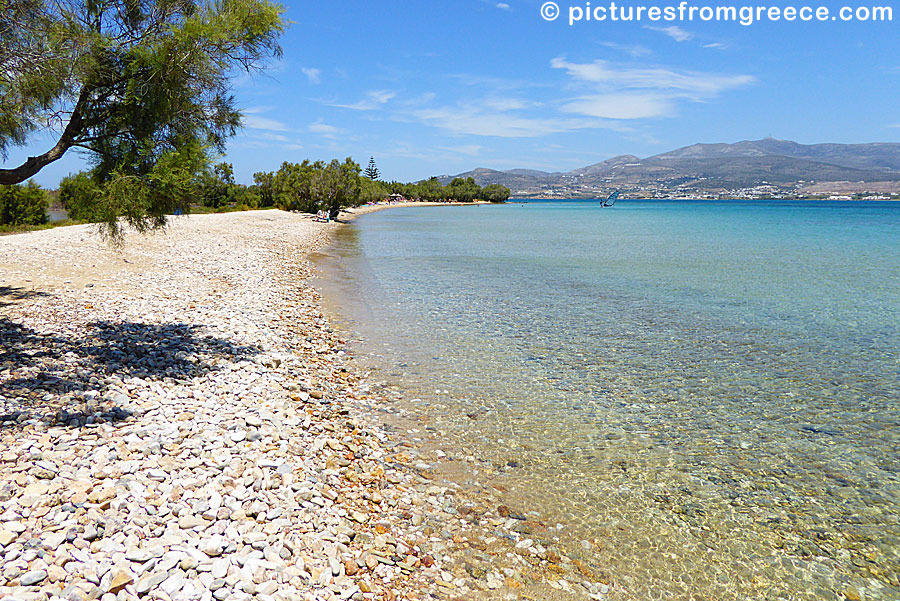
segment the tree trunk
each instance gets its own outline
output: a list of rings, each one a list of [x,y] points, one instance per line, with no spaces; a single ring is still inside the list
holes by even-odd
[[[0,185],[11,185],[21,183],[38,173],[42,168],[59,159],[76,143],[77,138],[82,132],[83,126],[82,107],[87,101],[88,94],[87,89],[83,88],[69,121],[58,141],[49,151],[35,157],[28,157],[26,161],[17,167],[10,169],[0,169]]]

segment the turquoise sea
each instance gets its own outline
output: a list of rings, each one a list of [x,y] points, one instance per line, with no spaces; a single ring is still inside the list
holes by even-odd
[[[501,482],[511,505],[540,512],[549,522],[561,524],[567,542],[614,586],[609,599],[900,599],[900,203],[621,201],[608,210],[595,201],[534,201],[493,206],[396,208],[365,216],[341,230],[324,263],[324,290],[340,324],[357,333],[359,360],[403,391],[403,406],[433,426],[449,453],[487,458],[490,468],[462,479]]]

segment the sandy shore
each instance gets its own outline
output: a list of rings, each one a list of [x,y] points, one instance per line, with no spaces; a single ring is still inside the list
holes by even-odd
[[[494,534],[522,526],[506,508],[479,507],[457,496],[454,484],[434,481],[430,459],[402,439],[394,439],[374,416],[384,396],[357,374],[346,346],[322,314],[318,294],[305,282],[312,272],[306,256],[323,245],[336,224],[317,224],[308,216],[274,210],[174,218],[166,231],[144,236],[129,234],[122,249],[111,247],[89,226],[73,226],[0,238],[0,546],[0,598],[133,599],[397,599],[518,597],[522,586],[542,580],[533,568],[567,561],[535,541],[497,547]],[[568,590],[568,582],[554,579],[556,591]]]

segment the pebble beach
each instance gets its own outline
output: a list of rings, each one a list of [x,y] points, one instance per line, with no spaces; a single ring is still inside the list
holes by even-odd
[[[524,515],[497,502],[488,489],[465,495],[455,483],[435,477],[436,463],[453,453],[420,449],[378,417],[390,413],[390,397],[353,364],[351,351],[323,313],[307,256],[325,245],[337,224],[315,223],[310,216],[271,210],[174,218],[163,232],[127,235],[121,247],[108,244],[92,226],[73,226],[0,238],[0,599],[282,600],[480,598],[603,598],[613,590],[579,563],[552,550],[553,536],[537,514]]]

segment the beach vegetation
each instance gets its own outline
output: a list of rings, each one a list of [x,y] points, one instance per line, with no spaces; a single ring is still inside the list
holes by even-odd
[[[481,189],[472,177],[466,178],[454,178],[446,188],[446,197],[458,202],[472,202],[481,197]]]
[[[69,175],[60,182],[59,202],[73,220],[99,223],[103,232],[115,241],[121,240],[124,225],[129,225],[140,233],[165,226],[167,215],[189,212],[191,204],[198,202],[202,175],[207,166],[206,153],[196,144],[187,144],[179,148],[162,154],[146,173],[139,175],[124,169],[116,169],[105,175],[97,168]]]
[[[341,210],[346,207],[356,206],[360,205],[360,177],[361,167],[349,157],[343,162],[334,159],[322,170],[317,173],[314,189],[316,204],[328,212],[331,219],[337,219]]]
[[[314,182],[317,172],[324,168],[324,162],[320,161],[312,162],[305,160],[301,163],[284,162],[275,174],[271,174],[273,195],[275,205],[285,210],[315,213],[318,209],[314,194]]]
[[[484,188],[480,187],[472,177],[464,178],[454,178],[445,187],[438,178],[433,177],[416,183],[402,184],[398,182],[392,182],[389,186],[390,193],[398,193],[407,198],[433,202],[446,201],[462,202],[464,203],[478,201],[504,202],[509,198],[510,192],[509,188],[498,184],[490,184]]]
[[[378,202],[383,200],[391,194],[396,193],[403,194],[402,191],[395,192],[385,183],[378,181],[374,181],[366,177],[360,180],[360,187],[358,204],[366,204],[372,202]]]
[[[489,184],[483,188],[481,194],[481,199],[493,203],[499,203],[506,202],[509,198],[511,192],[508,187],[498,184]]]
[[[11,168],[0,169],[0,184],[9,185],[23,182],[74,148],[84,152],[95,165],[91,176],[102,184],[101,206],[97,210],[113,236],[118,232],[117,218],[122,217],[141,230],[162,225],[182,192],[193,186],[210,153],[224,151],[225,142],[240,127],[241,115],[229,90],[231,78],[238,73],[262,69],[268,58],[280,55],[279,37],[286,25],[281,7],[266,0],[105,0],[101,2],[55,2],[48,0],[0,0],[0,155],[5,159],[9,148],[26,144],[33,133],[55,127],[59,130],[54,147]]]
[[[272,173],[261,172],[254,175],[255,187],[260,197],[271,197],[271,203],[284,210],[314,213],[327,210],[332,219],[336,218],[342,209],[385,198],[387,189],[381,182],[374,181],[362,175],[360,165],[348,157],[343,161],[334,158],[331,162],[305,160],[301,163],[284,162],[276,172]]]
[[[245,204],[245,187],[236,183],[234,179],[233,166],[229,163],[223,162],[202,171],[199,177],[198,195],[201,204],[208,207],[217,208],[239,204]]]
[[[0,187],[0,225],[20,226],[27,225],[40,225],[47,223],[47,216],[46,212],[49,204],[47,193],[31,180],[27,183]]]
[[[258,172],[253,174],[254,186],[251,187],[254,190],[258,207],[272,207],[275,205],[274,190],[274,174],[270,172]]]
[[[432,177],[416,184],[416,190],[417,194],[412,197],[418,198],[424,201],[430,201],[432,202],[442,200],[446,198],[445,194],[446,194],[444,187],[436,177]]]
[[[95,179],[90,171],[83,171],[75,174],[71,174],[61,180],[59,187],[59,202],[66,211],[70,219],[94,222],[102,220],[102,213],[99,209],[103,193],[101,184]]]

